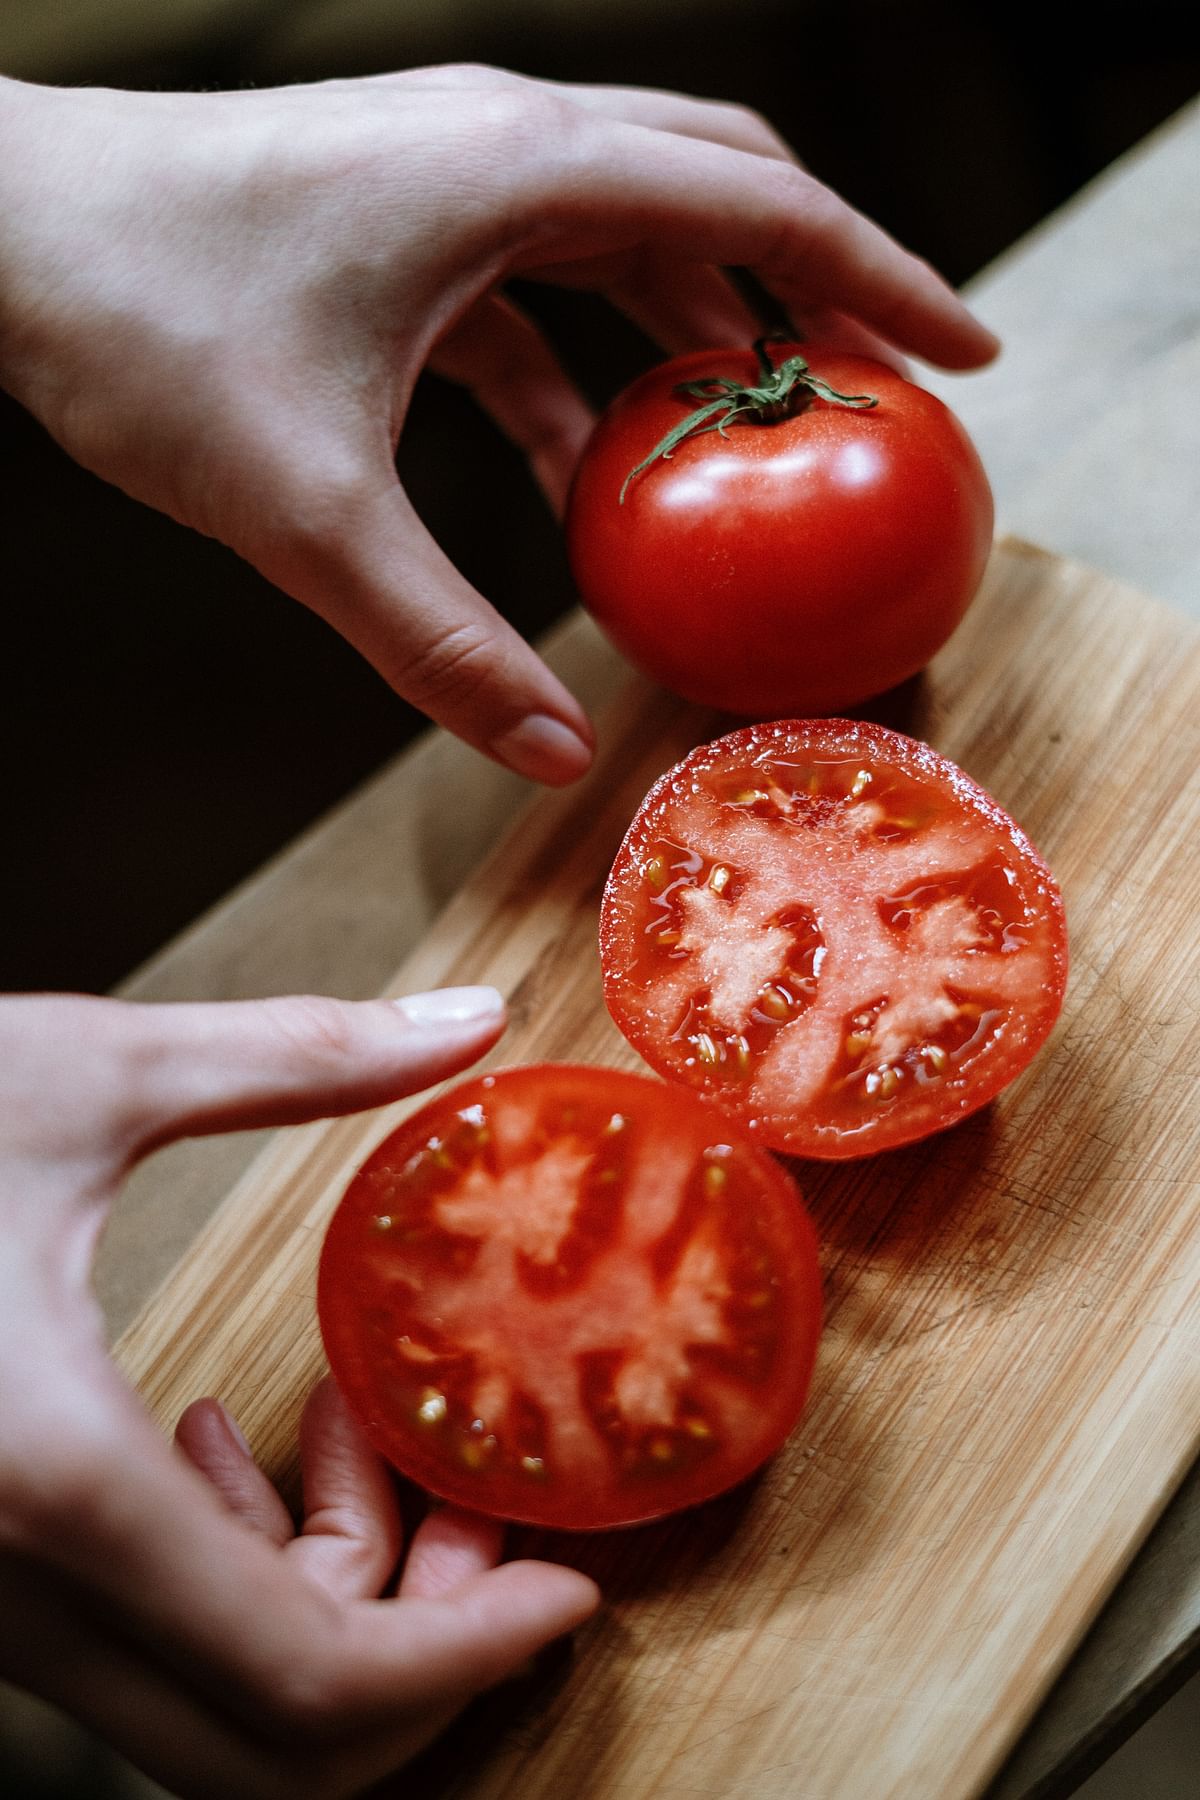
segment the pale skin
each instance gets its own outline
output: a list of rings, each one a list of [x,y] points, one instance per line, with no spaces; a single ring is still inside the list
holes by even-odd
[[[89,1279],[93,1248],[126,1171],[148,1151],[178,1136],[279,1124],[380,1104],[461,1070],[500,1037],[505,1010],[494,989],[463,989],[395,1004],[306,998],[216,1005],[139,1006],[85,997],[17,997],[0,1002],[0,1196],[6,1244],[0,1291],[0,1674],[66,1707],[174,1792],[199,1799],[349,1795],[398,1766],[433,1736],[473,1694],[520,1668],[534,1652],[587,1619],[599,1599],[591,1581],[571,1569],[527,1561],[502,1564],[500,1527],[452,1508],[431,1513],[404,1547],[395,1487],[327,1381],[310,1396],[303,1420],[304,1516],[299,1531],[218,1401],[202,1399],[182,1415],[174,1452],[112,1366]]]
[[[987,362],[997,344],[938,276],[806,172],[763,119],[740,108],[633,90],[558,87],[486,69],[450,67],[286,90],[209,95],[147,95],[0,85],[0,379],[77,459],[130,493],[228,544],[347,636],[406,699],[478,748],[539,781],[569,782],[589,763],[593,733],[583,711],[521,639],[460,576],[420,524],[396,479],[393,459],[415,378],[426,364],[465,384],[521,448],[553,505],[560,506],[592,417],[539,333],[502,293],[512,275],[603,292],[670,351],[752,338],[755,326],[719,268],[746,265],[795,313],[832,308],[897,348],[955,368]]]
[[[483,752],[537,780],[564,784],[588,767],[594,738],[582,708],[428,537],[398,484],[393,459],[416,375],[427,365],[466,385],[521,448],[553,506],[560,507],[592,418],[540,334],[502,291],[511,275],[603,292],[669,351],[752,338],[756,327],[720,269],[744,264],[797,315],[829,318],[856,341],[963,369],[989,360],[997,345],[938,276],[805,172],[766,122],[744,109],[657,92],[556,86],[482,68],[445,68],[304,88],[216,95],[131,94],[0,82],[0,380],[77,459],[138,498],[225,542],[344,634],[404,697]],[[563,1566],[503,1561],[497,1527],[452,1510],[434,1511],[404,1547],[392,1482],[327,1384],[316,1389],[304,1418],[305,1516],[298,1531],[215,1399],[188,1409],[172,1450],[111,1365],[89,1279],[93,1249],[125,1174],[143,1153],[177,1136],[298,1120],[376,1105],[457,1072],[489,1048],[504,1027],[499,996],[476,990],[409,1006],[310,999],[160,1008],[58,996],[0,1001],[0,1203],[7,1247],[0,1280],[0,1672],[69,1709],[180,1795],[347,1796],[401,1764],[476,1694],[590,1615],[598,1598],[590,1580]]]

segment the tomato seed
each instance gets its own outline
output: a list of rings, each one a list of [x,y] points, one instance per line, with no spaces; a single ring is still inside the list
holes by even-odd
[[[760,1010],[771,1020],[782,1023],[791,1017],[792,1008],[790,1000],[783,990],[777,987],[767,987],[760,993],[757,1004]]]
[[[662,858],[656,856],[649,859],[642,867],[642,876],[654,889],[660,889],[665,885],[668,874],[668,869]]]
[[[485,1437],[473,1437],[465,1439],[460,1448],[460,1454],[463,1461],[470,1469],[481,1470],[490,1460],[497,1446],[497,1440],[493,1434]]]
[[[715,893],[719,895],[724,892],[731,879],[731,871],[727,866],[718,864],[712,870],[709,876],[707,886]]]
[[[418,1416],[425,1424],[434,1424],[442,1422],[447,1415],[447,1401],[445,1395],[437,1390],[426,1389],[417,1410]]]

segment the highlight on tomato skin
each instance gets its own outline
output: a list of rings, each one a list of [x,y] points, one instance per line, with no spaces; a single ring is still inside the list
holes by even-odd
[[[333,1375],[368,1439],[396,1468],[435,1495],[485,1514],[555,1529],[592,1531],[641,1523],[711,1498],[742,1482],[774,1454],[796,1424],[809,1387],[821,1327],[820,1279],[816,1235],[790,1175],[705,1099],[647,1076],[567,1064],[508,1069],[464,1082],[416,1113],[380,1145],[354,1177],[328,1229],[317,1279],[321,1329]]]
[[[1068,967],[1062,898],[1049,868],[1023,831],[970,776],[926,745],[870,722],[794,720],[746,728],[698,748],[654,784],[632,823],[609,876],[601,906],[600,941],[606,1003],[624,1036],[658,1073],[705,1094],[773,1150],[831,1161],[898,1147],[944,1129],[992,1100],[1026,1067],[1050,1033],[1062,1005]]]
[[[826,342],[690,352],[653,368],[618,395],[602,416],[580,458],[566,509],[566,541],[572,573],[582,602],[617,648],[648,676],[689,701],[751,719],[841,714],[916,675],[950,637],[979,589],[991,548],[994,512],[988,476],[966,430],[940,399],[882,362]],[[807,368],[782,400],[771,398],[774,378],[799,359]],[[693,416],[697,426],[672,443]]]

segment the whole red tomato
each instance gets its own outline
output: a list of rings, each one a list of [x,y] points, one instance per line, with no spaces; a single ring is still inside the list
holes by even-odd
[[[614,642],[638,667],[684,698],[754,718],[841,713],[919,671],[953,632],[979,585],[991,542],[994,503],[982,464],[962,426],[940,400],[879,361],[830,347],[773,345],[691,353],[654,368],[620,395],[600,420],[576,473],[567,513],[568,553],[582,600]]]

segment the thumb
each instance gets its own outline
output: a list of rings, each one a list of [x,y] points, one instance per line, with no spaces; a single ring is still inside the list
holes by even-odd
[[[424,526],[391,472],[384,490],[342,496],[323,512],[308,508],[312,523],[291,552],[283,539],[260,565],[267,576],[324,618],[372,663],[399,695],[460,738],[521,775],[557,786],[581,777],[591,761],[595,735],[582,708],[523,639],[457,571]]]

